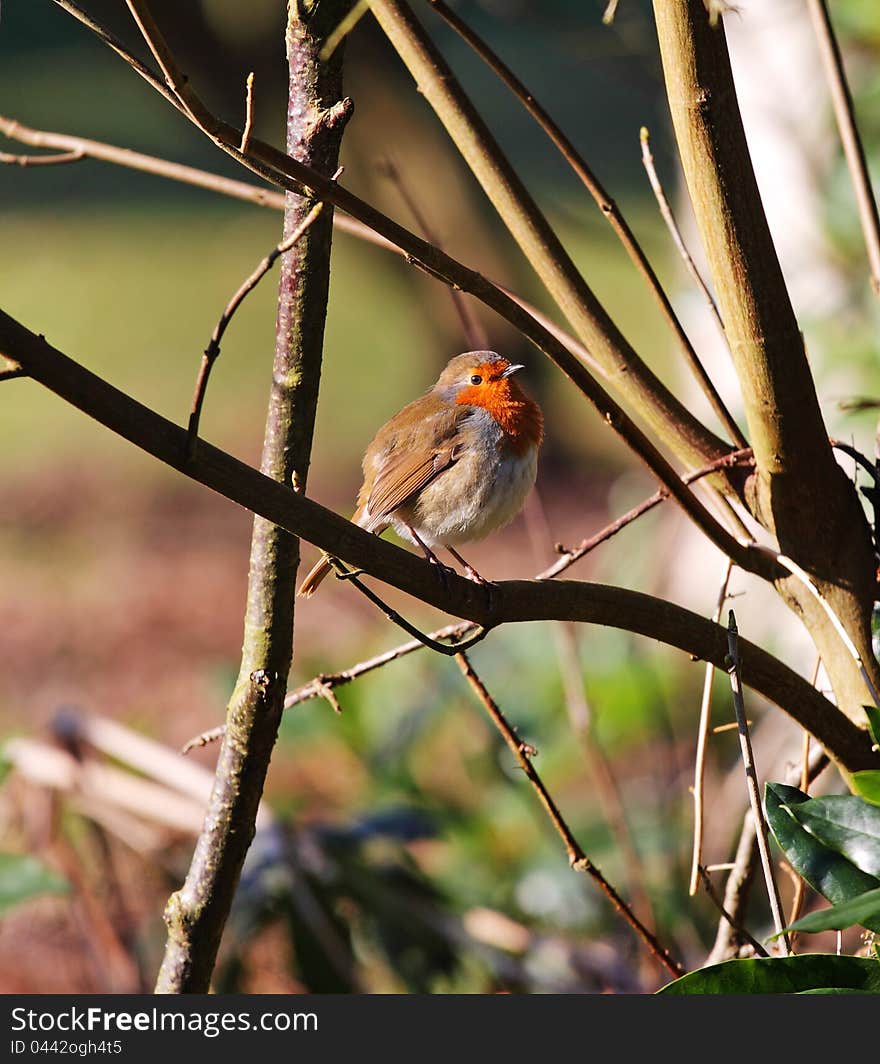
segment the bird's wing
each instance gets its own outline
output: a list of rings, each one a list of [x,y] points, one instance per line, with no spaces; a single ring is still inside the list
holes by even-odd
[[[453,438],[440,447],[433,448],[427,452],[392,452],[388,457],[377,474],[367,502],[367,507],[372,520],[388,516],[408,499],[421,490],[430,482],[456,462],[464,445],[459,439]]]

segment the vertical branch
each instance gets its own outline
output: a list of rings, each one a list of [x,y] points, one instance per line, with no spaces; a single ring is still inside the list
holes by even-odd
[[[729,614],[728,638],[729,654],[731,660],[730,677],[741,748],[752,815],[756,826],[756,841],[764,875],[775,929],[777,933],[781,933],[785,925],[778,888],[774,877],[769,847],[768,830],[762,807],[741,685],[738,643],[738,633],[733,610]],[[785,954],[790,953],[790,942],[784,934],[781,940]]]
[[[705,668],[698,733],[693,790],[694,812],[694,836],[692,865],[689,894],[694,897],[698,888],[702,863],[702,846],[704,822],[704,807],[703,800],[705,769],[705,758],[711,714],[713,683],[715,666],[709,661]],[[712,618],[714,623],[718,624],[728,593],[728,588],[733,564],[728,560],[722,581],[715,611]]]
[[[880,298],[880,219],[872,188],[864,150],[855,120],[853,100],[849,88],[839,47],[829,15],[826,0],[807,0],[807,7],[811,18],[825,71],[836,121],[855,196],[871,272],[871,286],[876,296]]]
[[[227,709],[227,724],[205,822],[183,887],[170,898],[165,913],[169,936],[156,990],[161,993],[206,992],[245,856],[254,832],[255,818],[281,716],[292,657],[295,576],[299,561],[299,539],[259,516],[254,521],[240,674]],[[318,391],[329,280],[332,209],[324,209],[282,261],[276,327],[276,339],[261,470],[276,481],[304,490],[308,471]],[[336,2],[316,17],[317,4],[301,2],[289,11],[286,36],[289,76],[287,151],[297,159],[329,175],[335,172],[342,129],[352,105],[341,97],[342,63],[339,49],[326,64],[318,58],[323,41],[321,23],[331,21],[342,5]],[[314,205],[310,200],[288,192],[284,220],[285,240],[302,227]]]
[[[869,531],[857,495],[833,456],[807,356],[760,197],[739,109],[722,20],[713,27],[702,0],[654,0],[654,12],[669,103],[682,165],[740,386],[757,472],[745,494],[752,513],[776,536],[782,553],[792,557],[809,573],[821,596],[836,613],[879,686],[880,670],[869,660],[871,595],[875,565]],[[802,618],[827,669],[840,708],[853,719],[860,718],[866,687],[834,628],[804,587],[784,578],[776,583],[783,600]]]

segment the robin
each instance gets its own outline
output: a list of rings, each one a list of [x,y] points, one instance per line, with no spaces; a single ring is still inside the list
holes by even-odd
[[[452,358],[429,391],[402,409],[380,428],[366,450],[363,461],[364,480],[352,520],[364,529],[379,535],[391,526],[402,538],[415,544],[443,574],[446,570],[434,550],[444,546],[475,582],[487,583],[457,552],[454,545],[478,540],[508,523],[519,511],[536,478],[538,449],[544,435],[541,408],[523,392],[515,375],[524,368],[491,351],[471,351]],[[301,583],[299,594],[310,598],[333,567],[325,554]]]

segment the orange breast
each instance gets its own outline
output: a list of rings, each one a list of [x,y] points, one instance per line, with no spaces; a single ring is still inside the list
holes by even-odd
[[[543,417],[540,407],[523,393],[514,380],[502,379],[482,387],[468,387],[461,390],[455,400],[457,404],[476,406],[486,410],[498,424],[504,433],[504,441],[516,455],[523,456],[532,447],[538,446],[543,438]]]

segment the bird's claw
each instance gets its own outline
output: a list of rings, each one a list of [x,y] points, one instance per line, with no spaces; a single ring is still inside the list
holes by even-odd
[[[449,590],[449,579],[450,575],[456,575],[455,570],[441,561],[435,556],[431,556],[428,561],[436,567],[440,581],[445,592]]]

